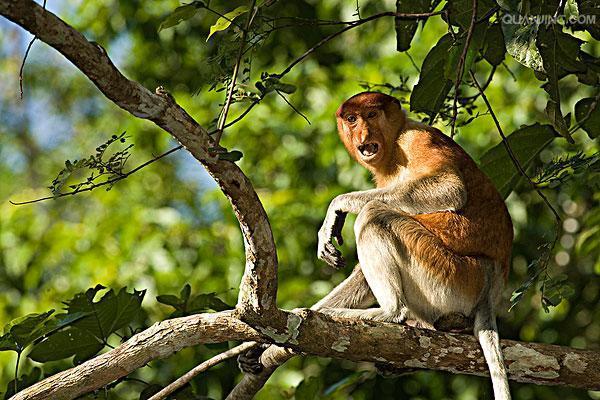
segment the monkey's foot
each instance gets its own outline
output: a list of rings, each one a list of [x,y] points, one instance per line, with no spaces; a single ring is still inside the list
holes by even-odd
[[[261,356],[265,350],[270,346],[266,344],[259,344],[249,350],[245,353],[239,355],[237,359],[238,365],[241,370],[246,373],[255,374],[259,374],[264,369],[264,365],[260,361]]]
[[[396,378],[401,376],[410,374],[418,371],[418,368],[404,368],[392,366],[391,364],[385,363],[375,363],[376,373],[385,378]]]
[[[474,322],[473,318],[460,313],[451,313],[442,316],[435,321],[433,325],[436,330],[450,332],[467,332],[472,331]]]

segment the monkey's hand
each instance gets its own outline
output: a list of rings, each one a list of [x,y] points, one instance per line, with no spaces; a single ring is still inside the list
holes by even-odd
[[[343,240],[341,232],[344,224],[347,213],[338,210],[333,212],[328,212],[323,224],[318,233],[318,249],[317,254],[318,258],[324,261],[331,266],[335,268],[341,268],[345,266],[345,261],[340,251],[333,245],[333,239],[334,237],[339,245],[343,245]]]

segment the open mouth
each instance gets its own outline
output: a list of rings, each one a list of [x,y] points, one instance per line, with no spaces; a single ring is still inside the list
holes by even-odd
[[[379,149],[379,145],[376,143],[368,143],[357,146],[360,153],[363,158],[368,159],[372,158],[377,154]]]

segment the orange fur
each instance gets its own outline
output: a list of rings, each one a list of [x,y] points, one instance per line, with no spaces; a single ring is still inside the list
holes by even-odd
[[[351,155],[372,172],[378,187],[386,187],[399,181],[404,182],[433,175],[449,169],[456,172],[463,178],[467,193],[467,202],[461,210],[412,215],[417,223],[397,233],[403,236],[410,252],[433,275],[446,284],[463,286],[470,295],[477,296],[483,286],[484,274],[476,257],[488,257],[502,264],[505,278],[509,270],[513,233],[511,220],[503,200],[488,177],[480,170],[472,159],[458,144],[435,128],[407,119],[397,100],[384,94],[367,92],[352,97],[337,110],[338,134]],[[357,146],[369,142],[379,143],[381,153],[375,160],[365,162],[357,153]],[[374,109],[379,110],[382,116],[368,118],[367,113]],[[360,117],[355,124],[347,122],[348,115],[356,115]]]

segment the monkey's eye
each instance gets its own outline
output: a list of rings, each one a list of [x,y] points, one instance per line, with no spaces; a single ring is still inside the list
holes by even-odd
[[[370,118],[368,119],[374,118],[377,114],[377,112],[375,111],[371,111],[367,114],[367,118]]]
[[[355,123],[357,121],[357,117],[354,115],[348,115],[346,118],[347,121],[351,123]]]

